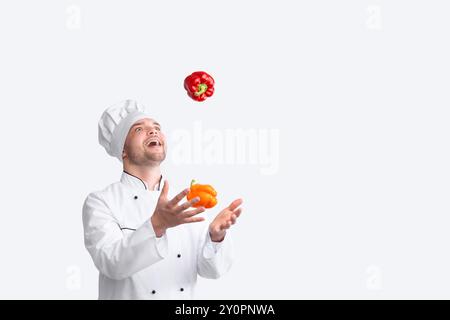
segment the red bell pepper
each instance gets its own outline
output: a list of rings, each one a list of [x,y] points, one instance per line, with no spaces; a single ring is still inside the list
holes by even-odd
[[[207,98],[212,96],[214,92],[214,79],[210,75],[205,72],[201,71],[197,71],[185,78],[184,83],[184,87],[186,90],[189,97],[196,101],[203,101]]]

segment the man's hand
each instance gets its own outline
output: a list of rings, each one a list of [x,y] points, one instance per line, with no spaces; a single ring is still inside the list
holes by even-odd
[[[193,210],[186,210],[199,201],[199,197],[197,197],[180,205],[177,204],[186,196],[190,189],[185,189],[171,200],[168,200],[168,193],[169,185],[166,179],[157,204],[157,205],[151,219],[150,219],[157,237],[161,237],[167,229],[182,224],[186,223],[199,222],[204,220],[204,217],[196,217],[194,216],[205,211],[205,208],[201,207]]]
[[[237,208],[242,204],[243,200],[242,199],[238,199],[233,201],[230,205],[219,213],[211,223],[209,227],[209,231],[211,240],[215,242],[219,242],[223,240],[226,234],[226,230],[230,228],[234,224],[235,224],[237,219],[240,215],[242,211],[242,208]]]

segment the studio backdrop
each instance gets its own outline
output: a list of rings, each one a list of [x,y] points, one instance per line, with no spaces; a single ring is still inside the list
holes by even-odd
[[[157,1],[19,0],[0,2],[0,57],[1,223],[0,299],[96,299],[98,295],[98,272],[84,246],[81,213],[86,195],[119,180],[123,167],[118,160],[108,156],[98,142],[97,123],[104,109],[124,99],[134,99],[147,106],[167,134],[168,152],[162,168],[171,178],[173,194],[188,186],[192,178],[215,186],[220,206],[238,197],[244,198],[242,217],[231,231],[236,259],[230,271],[218,280],[199,279],[196,297],[205,299],[422,298],[450,298],[450,225],[449,179],[450,95],[449,3],[445,1],[368,0],[316,1]],[[215,77],[215,95],[200,103],[189,98],[182,84],[187,75],[203,69]],[[204,213],[213,217],[217,209]]]

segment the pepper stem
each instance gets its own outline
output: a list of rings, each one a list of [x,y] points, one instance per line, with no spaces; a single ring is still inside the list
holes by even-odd
[[[191,186],[196,183],[196,180],[194,178],[191,182]]]
[[[202,83],[198,85],[197,92],[195,92],[196,97],[201,95],[207,91],[208,87],[206,84]]]

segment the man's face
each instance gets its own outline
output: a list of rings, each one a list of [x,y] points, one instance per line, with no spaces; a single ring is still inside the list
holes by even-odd
[[[162,133],[160,124],[153,120],[147,118],[138,121],[131,127],[127,136],[124,147],[123,154],[124,162],[126,157],[131,164],[138,165],[147,165],[152,164],[152,165],[161,163],[165,159],[166,153],[166,142],[164,134]]]

